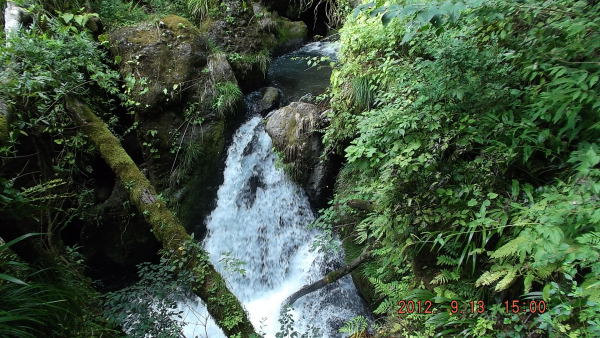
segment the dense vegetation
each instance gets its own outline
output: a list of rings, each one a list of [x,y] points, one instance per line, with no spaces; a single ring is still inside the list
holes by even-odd
[[[98,123],[108,134],[113,133],[122,140],[137,131],[133,110],[139,105],[136,95],[148,88],[132,88],[136,78],[123,77],[115,68],[119,62],[108,56],[106,35],[101,35],[97,14],[87,11],[121,2],[80,2],[23,2],[31,26],[2,37],[0,51],[0,69],[2,88],[0,99],[2,104],[0,150],[0,213],[3,238],[8,240],[26,234],[5,244],[0,237],[0,335],[21,336],[114,336],[123,334],[117,328],[129,325],[124,311],[116,314],[120,307],[110,305],[120,300],[117,294],[103,299],[85,276],[86,268],[83,257],[79,257],[77,245],[86,222],[99,223],[105,221],[94,216],[98,189],[103,185],[98,180],[98,144],[94,145],[88,129],[80,128],[83,122],[68,109],[67,101],[80,100],[101,113]],[[223,329],[234,329],[246,314],[227,310],[229,305],[239,304],[231,295],[220,293],[225,287],[219,275],[211,275],[203,258],[181,243],[175,243],[184,228],[167,229],[168,220],[178,223],[166,208],[161,196],[146,196],[154,190],[144,176],[145,190],[138,193],[146,209],[139,212],[151,223],[158,224],[155,235],[168,231],[168,240],[175,246],[177,257],[167,250],[169,269],[162,269],[162,275],[177,279],[175,286],[187,292],[201,290],[209,284],[211,297],[219,296],[215,305],[224,315]],[[236,84],[217,84],[214,105],[220,115],[227,113],[239,102],[241,93]],[[168,312],[161,312],[165,325],[147,313],[156,329],[165,328],[164,336],[170,336],[182,329],[168,320]],[[122,237],[135,213],[128,210],[136,203],[125,200],[120,208],[129,214],[122,221]],[[130,328],[128,334],[139,337],[151,331],[146,321]],[[177,278],[179,270],[187,269],[194,264],[194,280]],[[116,158],[120,169],[127,162],[141,174],[131,159]],[[186,111],[185,120],[199,120],[198,113]],[[136,192],[135,182],[123,182],[124,188]],[[157,267],[143,270],[147,279]],[[170,291],[165,281],[157,290]],[[119,140],[109,134],[117,145]],[[158,131],[154,131],[148,135],[154,137]]]
[[[349,234],[355,243],[346,243],[347,249],[356,244],[374,248],[376,257],[360,271],[375,291],[376,313],[389,315],[381,334],[534,336],[541,335],[596,336],[600,334],[600,194],[599,101],[600,4],[595,1],[502,1],[405,1],[363,4],[349,17],[340,33],[342,48],[339,64],[332,78],[330,125],[324,138],[330,150],[344,151],[347,162],[338,180],[337,195],[316,225]],[[504,300],[545,300],[548,310],[542,314],[506,312]],[[434,300],[434,314],[397,315],[399,300]],[[456,299],[462,308],[472,300],[485,300],[485,313],[451,314],[451,301]],[[356,199],[370,203],[369,211],[349,208]]]
[[[401,0],[364,2],[350,14],[348,1],[323,0],[331,24],[344,22],[339,34],[342,46],[327,95],[330,125],[323,131],[327,154],[344,154],[345,162],[337,180],[335,195],[314,225],[330,236],[341,234],[349,260],[366,248],[374,254],[353,277],[380,320],[373,324],[357,316],[339,330],[362,337],[367,331],[380,336],[600,336],[600,3],[595,0],[462,0]],[[120,60],[109,55],[107,34],[100,34],[98,17],[108,31],[171,14],[181,15],[201,29],[218,19],[227,24],[221,34],[236,37],[222,44],[207,41],[214,60],[231,64],[237,76],[266,72],[270,51],[268,42],[250,44],[241,37],[258,33],[248,28],[253,19],[268,33],[278,24],[268,16],[249,17],[250,1],[218,1],[214,0],[80,1],[15,1],[29,9],[33,23],[29,28],[0,39],[0,102],[10,107],[0,122],[0,234],[12,240],[0,241],[0,335],[26,337],[42,336],[118,336],[124,326],[132,336],[176,336],[182,331],[177,300],[186,294],[193,278],[181,268],[188,263],[181,257],[200,248],[179,247],[179,257],[139,266],[139,283],[101,296],[86,276],[86,264],[73,239],[83,221],[97,221],[91,214],[100,183],[90,179],[98,169],[98,152],[66,108],[65,97],[77,97],[101,113],[101,119],[121,141],[138,132],[151,160],[158,155],[158,129],[138,130],[135,116],[137,93],[149,91],[141,79],[123,76],[117,70]],[[226,80],[215,84],[209,106],[212,115],[199,115],[202,99],[182,107],[184,121],[201,129],[209,118],[226,118],[239,108],[242,84]],[[206,152],[201,143],[182,151],[182,143],[175,142],[171,152],[184,168],[176,178],[181,180]],[[400,301],[432,301],[432,313],[398,314]],[[547,304],[544,313],[514,312],[512,300]],[[282,315],[280,337],[298,335],[288,310]],[[470,301],[484,301],[484,312],[470,311]],[[157,306],[149,310],[140,299],[153,298]],[[164,89],[164,95],[173,98],[179,85]],[[303,9],[314,5],[315,1],[299,1]],[[229,315],[232,327],[242,319]],[[454,313],[458,304],[465,313]],[[187,29],[184,20],[176,26]]]

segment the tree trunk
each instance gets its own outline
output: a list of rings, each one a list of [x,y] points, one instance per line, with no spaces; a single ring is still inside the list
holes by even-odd
[[[242,337],[248,337],[256,333],[244,309],[233,293],[228,289],[224,280],[208,259],[206,252],[197,246],[198,253],[194,254],[187,251],[188,244],[193,240],[186,231],[179,221],[157,196],[155,189],[122,147],[119,141],[112,133],[105,124],[88,106],[73,98],[67,98],[67,108],[80,125],[83,132],[97,148],[103,158],[128,191],[130,200],[144,217],[150,226],[154,235],[162,244],[167,256],[176,257],[186,263],[188,268],[194,275],[193,290],[206,304],[209,313],[227,336],[236,335]]]
[[[286,299],[287,300],[283,304],[291,306],[296,301],[300,298],[321,288],[325,286],[335,282],[350,273],[358,267],[358,266],[371,257],[371,249],[367,248],[361,253],[359,257],[355,258],[351,263],[341,268],[328,273],[325,277],[311,284],[306,285]]]

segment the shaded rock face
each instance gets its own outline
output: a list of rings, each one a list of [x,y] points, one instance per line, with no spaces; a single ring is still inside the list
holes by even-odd
[[[132,96],[140,103],[135,109],[136,131],[143,155],[143,162],[141,166],[154,186],[165,192],[172,202],[177,202],[180,219],[192,231],[210,208],[222,176],[221,171],[224,160],[225,142],[231,120],[242,111],[241,96],[238,104],[227,98],[231,111],[220,112],[214,107],[223,94],[218,89],[225,84],[236,86],[237,82],[234,72],[224,53],[209,54],[207,33],[182,17],[168,16],[161,19],[119,29],[110,34],[111,51],[119,61],[119,70],[125,79],[135,78],[135,85],[131,91]]]
[[[257,23],[259,31],[265,34],[269,35],[265,42],[267,48],[275,55],[280,55],[295,49],[304,43],[308,37],[308,28],[305,22],[301,21],[292,21],[286,17],[282,17],[275,11],[270,11],[265,7],[259,3],[254,3],[253,8],[254,16],[258,18]]]
[[[280,20],[277,32],[277,44],[273,48],[273,53],[276,55],[280,55],[298,48],[306,41],[308,34],[308,29],[306,24],[301,21],[296,21]]]
[[[234,73],[226,58],[222,55],[209,55],[207,37],[186,19],[175,16],[168,16],[159,20],[122,28],[112,33],[110,37],[111,51],[120,61],[119,68],[124,78],[135,79],[135,84],[131,90],[131,96],[139,103],[136,108],[136,121],[138,125],[138,138],[141,142],[149,178],[154,185],[160,189],[171,188],[176,191],[179,185],[185,178],[196,157],[205,150],[200,147],[210,147],[210,155],[218,158],[223,146],[224,133],[223,124],[225,117],[216,113],[213,104],[217,95],[216,86],[224,82],[237,83]],[[205,144],[204,139],[215,141],[219,149],[215,152],[212,144]],[[214,159],[205,154],[205,164],[214,165]],[[191,144],[197,150],[192,154],[187,150]],[[180,164],[185,164],[186,168],[182,168]]]
[[[263,115],[275,109],[279,108],[283,100],[283,94],[281,90],[277,88],[273,87],[265,87],[257,91],[250,94],[246,99],[246,103],[249,113],[254,114],[259,114]]]
[[[96,207],[92,215],[97,222],[83,226],[80,236],[80,241],[82,248],[82,252],[87,258],[90,274],[92,278],[103,282],[102,288],[106,290],[113,290],[124,286],[136,279],[136,266],[141,263],[156,260],[160,245],[150,231],[148,225],[142,216],[134,211],[134,207],[129,205],[127,191],[120,183],[116,183],[107,199]]]
[[[289,105],[272,112],[267,116],[266,130],[273,140],[274,147],[282,156],[288,172],[296,181],[304,187],[313,205],[320,205],[329,171],[330,164],[320,159],[323,149],[320,134],[316,131],[321,126],[320,113],[318,107],[312,104],[301,102],[293,102]]]
[[[208,49],[207,40],[201,36],[197,28],[184,18],[169,15],[158,22],[147,22],[134,26],[124,27],[110,34],[111,51],[121,61],[119,66],[122,74],[135,77],[136,83],[132,91],[133,98],[140,103],[136,110],[143,114],[156,114],[162,111],[162,107],[178,103],[184,97],[170,95],[173,91],[177,91],[174,86],[183,84],[197,77],[200,71],[207,63]]]
[[[305,23],[300,21],[294,22],[268,10],[264,5],[255,2],[241,10],[236,10],[234,5],[226,1],[227,12],[215,18],[210,18],[205,20],[199,28],[212,42],[229,55],[229,59],[241,88],[247,92],[251,91],[265,83],[265,77],[270,55],[282,54],[298,47],[307,39],[308,31]],[[228,20],[226,15],[231,15],[236,20]]]
[[[325,2],[323,3],[319,1],[307,2],[303,2],[295,0],[262,0],[262,2],[267,8],[276,12],[280,15],[290,18],[292,20],[297,20],[305,22],[310,35],[317,35],[326,36],[329,30],[328,23],[328,18],[326,14],[327,7],[332,5]]]

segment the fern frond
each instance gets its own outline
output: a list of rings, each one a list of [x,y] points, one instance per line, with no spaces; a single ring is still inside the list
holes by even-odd
[[[534,271],[536,275],[542,279],[546,279],[547,278],[559,268],[559,264],[548,264],[550,265],[546,265],[539,267],[537,267]]]
[[[586,244],[592,246],[600,246],[600,233],[596,232],[590,232],[576,238],[576,241],[581,244]]]
[[[487,271],[482,274],[477,280],[475,283],[476,287],[490,285],[506,274],[507,274],[507,270],[502,270],[498,271]]]
[[[502,291],[506,289],[516,280],[517,276],[517,268],[513,268],[508,271],[504,277],[496,284],[495,291]]]
[[[455,258],[451,257],[447,255],[441,255],[437,257],[437,264],[440,265],[450,266],[454,266],[458,265],[458,260]]]
[[[352,335],[364,333],[368,327],[368,321],[365,317],[361,316],[357,316],[345,322],[343,326],[339,330],[340,333],[346,333]]]
[[[432,279],[431,284],[438,285],[446,284],[450,281],[455,281],[459,280],[460,276],[458,272],[454,271],[444,270],[442,270]]]
[[[531,239],[523,235],[523,231],[519,236],[512,240],[507,243],[493,252],[490,256],[496,259],[500,258],[504,258],[512,256],[518,256],[526,247],[530,247]]]

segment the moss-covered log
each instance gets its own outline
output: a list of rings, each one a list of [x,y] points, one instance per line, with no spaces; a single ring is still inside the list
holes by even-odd
[[[188,263],[188,267],[195,276],[193,290],[206,304],[209,313],[227,336],[249,337],[256,333],[244,309],[233,293],[228,289],[222,277],[208,260],[204,250],[190,258],[186,248],[191,238],[179,221],[162,201],[158,199],[155,189],[126,152],[118,140],[99,117],[86,105],[73,98],[67,98],[67,108],[75,120],[81,125],[81,129],[98,149],[103,158],[123,184],[128,189],[129,199],[145,217],[154,234],[170,257],[178,257]]]
[[[371,257],[371,251],[369,247],[362,252],[360,256],[355,259],[349,264],[341,268],[328,273],[321,279],[311,284],[306,285],[286,299],[287,300],[283,303],[290,306],[294,304],[298,299],[323,287],[330,284],[335,282],[353,271],[365,261]]]

